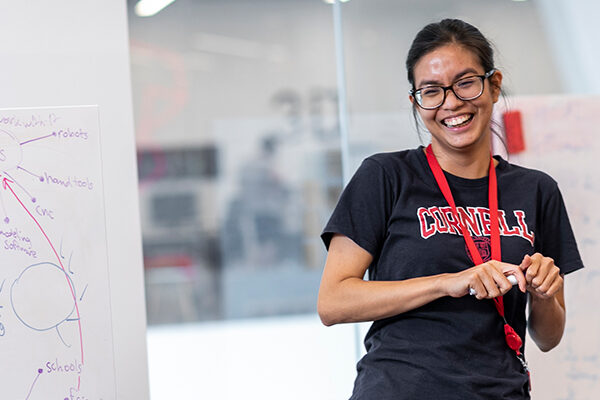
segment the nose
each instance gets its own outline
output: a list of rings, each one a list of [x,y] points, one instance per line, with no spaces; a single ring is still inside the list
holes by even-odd
[[[447,88],[445,92],[445,97],[444,102],[443,102],[441,107],[442,107],[446,109],[455,109],[462,105],[464,103],[463,100],[459,99],[451,88]]]

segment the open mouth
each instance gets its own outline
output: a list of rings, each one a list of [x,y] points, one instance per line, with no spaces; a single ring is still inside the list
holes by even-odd
[[[441,121],[446,126],[450,128],[457,128],[465,126],[471,122],[474,116],[474,114],[465,114],[455,117],[447,118]]]

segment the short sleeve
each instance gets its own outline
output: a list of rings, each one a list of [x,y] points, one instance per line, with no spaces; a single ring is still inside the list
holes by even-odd
[[[550,196],[543,209],[541,240],[541,247],[540,251],[544,256],[551,257],[560,269],[562,274],[567,274],[576,270],[583,268],[583,263],[580,256],[563,199],[563,198],[557,186]]]
[[[395,195],[391,182],[383,167],[378,161],[367,157],[363,162],[342,193],[337,205],[323,231],[321,237],[327,249],[334,234],[339,233],[348,237],[375,257],[379,252],[387,233],[388,221],[391,215]]]

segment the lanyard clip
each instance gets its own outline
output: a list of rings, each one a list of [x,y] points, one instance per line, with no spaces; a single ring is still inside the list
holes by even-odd
[[[517,357],[517,358],[520,362],[528,376],[528,389],[531,393],[532,388],[531,381],[531,375],[529,367],[527,362],[524,358],[522,354],[518,354]]]
[[[517,359],[519,360],[525,371],[529,374],[530,371],[529,368],[527,361],[524,358],[522,354],[518,355],[517,354]]]

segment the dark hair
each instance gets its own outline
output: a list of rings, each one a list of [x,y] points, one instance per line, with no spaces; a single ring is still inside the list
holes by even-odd
[[[414,68],[417,62],[426,54],[442,46],[454,43],[465,47],[473,52],[478,58],[485,72],[487,72],[494,68],[494,59],[492,47],[490,43],[477,28],[461,20],[455,19],[445,19],[437,23],[431,23],[424,27],[416,36],[409,50],[406,61],[406,65],[409,83],[414,87]]]
[[[414,74],[414,68],[416,64],[423,56],[436,49],[445,45],[452,44],[456,44],[462,46],[471,51],[478,57],[479,61],[485,73],[495,68],[494,63],[494,57],[492,45],[476,27],[468,23],[458,19],[443,19],[442,21],[429,24],[419,31],[415,37],[409,50],[406,61],[406,67],[408,76],[408,80],[414,90],[415,89]],[[413,104],[413,116],[418,131],[420,135],[416,106]]]

